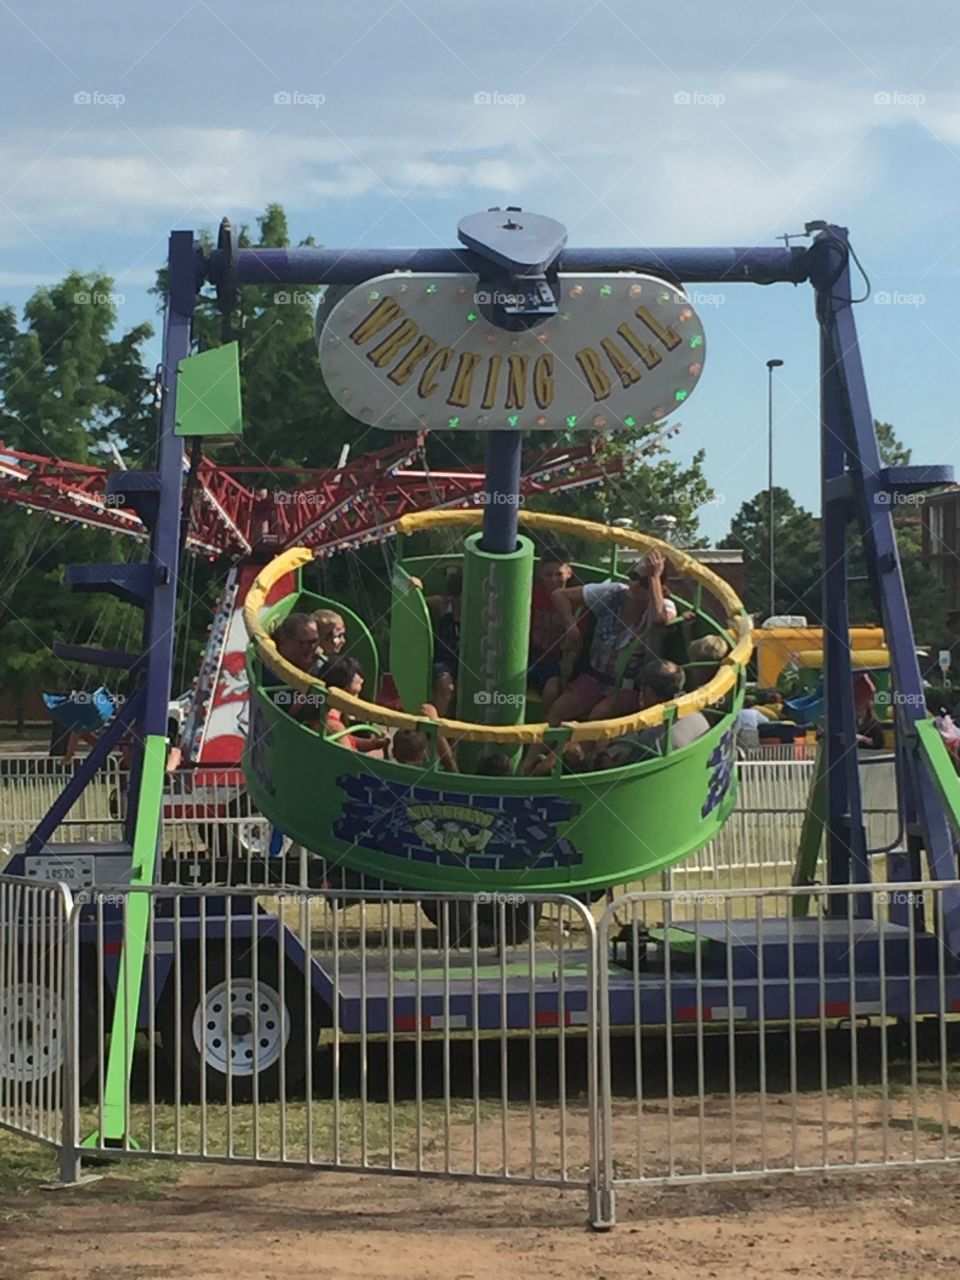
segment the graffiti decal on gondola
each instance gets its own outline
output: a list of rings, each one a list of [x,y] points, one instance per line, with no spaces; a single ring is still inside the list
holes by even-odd
[[[701,818],[705,819],[719,806],[729,791],[732,783],[735,758],[735,731],[731,727],[722,737],[708,759],[707,767],[710,772],[707,795],[701,810]]]
[[[246,740],[246,766],[254,774],[262,788],[270,796],[275,796],[275,792],[270,765],[268,748],[272,745],[272,735],[265,715],[257,698],[250,700],[250,731]]]
[[[581,811],[578,804],[552,796],[468,795],[389,781],[366,774],[345,774],[336,780],[348,798],[332,832],[338,839],[363,848],[411,861],[440,866],[468,867],[480,871],[527,869],[545,870],[580,865],[583,855],[570,840],[557,835],[557,824],[570,821]]]

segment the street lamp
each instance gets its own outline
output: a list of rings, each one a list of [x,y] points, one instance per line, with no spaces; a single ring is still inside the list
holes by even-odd
[[[774,520],[773,455],[773,369],[783,367],[784,361],[780,359],[771,359],[766,362],[768,373],[768,519],[769,541],[769,617],[775,614],[775,569],[774,565],[775,547]]]

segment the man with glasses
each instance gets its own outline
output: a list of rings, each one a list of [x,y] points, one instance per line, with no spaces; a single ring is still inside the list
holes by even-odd
[[[597,618],[589,656],[590,668],[576,677],[552,705],[547,719],[554,727],[566,721],[592,719],[599,720],[632,714],[641,707],[641,692],[633,686],[634,678],[645,661],[660,656],[664,627],[678,616],[675,604],[666,593],[667,566],[663,554],[655,548],[629,575],[629,582],[607,582],[560,588],[553,592],[554,603],[565,622],[571,639],[577,634],[576,609],[582,605]]]

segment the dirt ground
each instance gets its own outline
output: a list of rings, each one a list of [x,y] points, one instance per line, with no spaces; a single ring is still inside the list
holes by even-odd
[[[804,1275],[871,1280],[960,1273],[960,1171],[793,1178],[767,1183],[620,1193],[617,1228],[607,1233],[593,1233],[585,1223],[585,1201],[581,1193],[207,1166],[184,1169],[177,1182],[149,1201],[125,1201],[123,1176],[114,1173],[78,1193],[35,1192],[18,1208],[37,1216],[0,1225],[0,1275],[21,1280],[37,1277],[191,1277],[336,1278],[340,1280],[416,1277],[456,1280],[493,1276],[596,1277],[774,1277]]]

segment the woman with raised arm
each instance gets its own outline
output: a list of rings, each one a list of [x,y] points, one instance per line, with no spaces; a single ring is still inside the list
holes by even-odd
[[[631,714],[640,708],[640,692],[632,687],[616,688],[621,679],[627,685],[646,660],[658,656],[664,627],[678,616],[675,604],[666,593],[667,564],[661,551],[654,549],[629,573],[628,583],[610,581],[554,590],[553,601],[564,620],[571,643],[578,643],[580,632],[575,612],[582,605],[597,617],[589,658],[590,669],[576,677],[550,707],[548,718],[552,726],[571,720],[602,719]],[[623,672],[619,669],[629,653]]]

